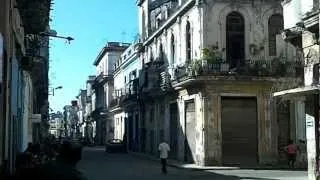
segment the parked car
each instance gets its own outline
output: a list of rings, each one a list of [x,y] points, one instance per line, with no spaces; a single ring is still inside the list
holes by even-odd
[[[118,139],[110,139],[112,140],[108,140],[106,144],[106,152],[111,153],[125,153],[126,151],[126,145],[122,140]]]

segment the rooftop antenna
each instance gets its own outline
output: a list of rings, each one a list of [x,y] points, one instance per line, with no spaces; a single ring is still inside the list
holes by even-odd
[[[126,36],[126,31],[122,31],[121,35],[122,37],[122,42],[125,42]]]

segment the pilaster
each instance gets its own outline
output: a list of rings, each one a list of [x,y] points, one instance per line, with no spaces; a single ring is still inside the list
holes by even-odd
[[[212,93],[214,94],[209,94],[207,97],[207,102],[206,100],[207,107],[205,110],[205,117],[204,128],[205,138],[204,142],[205,146],[205,164],[208,165],[218,165],[222,163],[222,146],[221,125],[221,111],[220,113],[221,107],[221,100],[220,96],[216,93]]]

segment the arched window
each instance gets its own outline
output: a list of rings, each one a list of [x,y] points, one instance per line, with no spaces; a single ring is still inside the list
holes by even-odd
[[[190,62],[191,60],[191,28],[190,23],[191,22],[187,21],[186,28],[186,62]]]
[[[269,50],[269,55],[271,56],[275,56],[277,55],[277,51],[276,36],[278,34],[283,30],[284,26],[283,18],[282,15],[278,14],[277,14],[270,16],[268,23],[268,28]]]
[[[153,62],[154,60],[152,49],[151,49],[150,53],[150,57],[149,58],[150,62]]]
[[[164,45],[160,44],[159,51],[159,59],[160,61],[164,61],[164,57],[163,46]]]
[[[159,28],[161,23],[161,19],[159,18],[157,18],[156,21],[156,28]]]
[[[142,20],[141,24],[142,28],[141,26],[142,35],[141,33],[142,39],[144,39],[146,35],[147,27],[145,25],[145,13],[143,9],[142,14],[141,22]]]
[[[175,38],[173,34],[171,36],[171,63],[172,65],[175,64],[175,48],[176,50],[175,45]]]
[[[243,16],[240,13],[236,12],[232,12],[227,16],[226,29],[226,45],[227,60],[230,64],[230,68],[233,68],[241,66],[244,62],[245,56],[245,24]]]

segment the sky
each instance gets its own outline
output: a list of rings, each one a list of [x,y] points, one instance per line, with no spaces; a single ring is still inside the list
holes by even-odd
[[[76,39],[69,44],[64,39],[51,38],[50,44],[49,87],[49,94],[52,94],[52,89],[61,85],[63,88],[54,91],[54,96],[49,95],[50,108],[54,111],[61,111],[65,105],[70,105],[72,100],[78,95],[81,89],[85,89],[86,81],[89,75],[95,75],[95,67],[93,63],[100,51],[108,41],[113,41],[132,42],[135,36],[138,32],[138,18],[137,7],[134,0],[54,0],[53,9],[51,12],[51,19],[50,28],[58,33],[59,36],[69,36]]]

